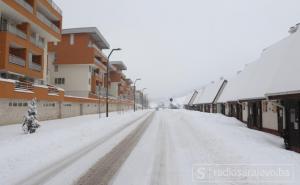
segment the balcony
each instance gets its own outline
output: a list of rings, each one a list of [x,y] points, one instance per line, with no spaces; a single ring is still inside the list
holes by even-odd
[[[15,64],[20,66],[25,67],[25,62],[26,64],[25,60],[17,56],[10,54],[9,55],[9,63]]]
[[[52,7],[54,9],[61,15],[62,15],[62,11],[57,4],[54,4],[56,3],[52,0],[47,0],[47,1]]]
[[[101,61],[96,58],[95,57],[95,61],[96,65],[98,65],[104,69],[106,69],[106,67]]]
[[[57,33],[60,33],[60,29],[54,24],[46,17],[41,13],[39,12],[37,12],[37,16],[39,20],[40,20],[45,24],[52,29]]]
[[[0,31],[8,32],[13,34],[23,39],[27,39],[27,35],[16,27],[17,26],[14,26],[8,23],[1,23],[0,27]]]
[[[45,47],[45,43],[41,41],[36,39],[37,38],[31,37],[30,38],[31,43],[32,43],[36,46],[43,49]]]
[[[30,62],[29,64],[29,68],[33,70],[41,72],[40,71],[42,70],[42,66],[33,62]]]
[[[15,0],[15,2],[16,2],[24,8],[31,13],[33,13],[33,7],[24,0]]]
[[[22,91],[32,91],[34,89],[33,84],[32,82],[28,82],[26,81],[22,82],[20,81],[16,81],[15,84],[15,90]]]

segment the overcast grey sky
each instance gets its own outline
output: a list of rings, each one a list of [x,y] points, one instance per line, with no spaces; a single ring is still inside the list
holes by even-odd
[[[112,59],[124,61],[128,67],[127,76],[133,79],[139,77],[143,80],[138,84],[138,88],[147,87],[151,98],[155,99],[171,97],[181,95],[202,85],[218,79],[222,76],[231,76],[243,68],[245,64],[256,60],[264,48],[288,35],[288,28],[300,22],[300,0],[86,0],[82,1],[66,0],[55,0],[63,10],[64,19],[63,24],[64,28],[92,26],[98,27],[101,32],[108,41],[112,47],[121,47],[123,51],[114,55]]]

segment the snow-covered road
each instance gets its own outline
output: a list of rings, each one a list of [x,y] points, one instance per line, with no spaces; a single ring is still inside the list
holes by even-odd
[[[140,142],[120,170],[112,182],[113,185],[182,185],[205,184],[209,182],[213,184],[267,184],[268,181],[272,184],[299,184],[300,180],[300,155],[291,151],[287,151],[282,148],[283,142],[281,138],[265,133],[249,129],[242,123],[233,118],[229,118],[222,115],[185,111],[167,111],[158,111],[151,125]],[[225,165],[228,169],[257,170],[275,170],[279,168],[285,169],[291,172],[291,178],[287,177],[255,177],[235,176],[234,174],[228,178],[220,176],[207,176],[202,178],[201,174],[198,170],[217,169],[221,164],[221,170]],[[195,170],[200,173],[195,175]]]
[[[224,117],[223,115],[211,114],[181,110],[163,110],[153,113],[147,111],[120,115],[116,114],[108,119],[98,119],[97,115],[87,116],[43,122],[42,128],[35,135],[26,135],[22,134],[18,125],[0,127],[0,184],[51,184],[55,185],[80,184],[98,184],[102,183],[116,185],[177,185],[216,184],[271,184],[300,184],[300,154],[289,151],[283,149],[283,142],[280,137],[249,129],[242,123],[233,118]],[[223,174],[225,169],[227,173],[236,170],[264,173],[248,176],[231,173]],[[287,173],[278,175],[278,169]],[[264,172],[275,172],[270,175]]]

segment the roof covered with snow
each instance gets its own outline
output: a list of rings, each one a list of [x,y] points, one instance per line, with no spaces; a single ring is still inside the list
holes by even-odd
[[[185,97],[183,103],[183,105],[188,105],[191,101],[191,100],[194,95],[195,91],[188,93]]]
[[[262,99],[266,97],[266,95],[276,95],[287,94],[300,93],[300,79],[298,75],[300,67],[300,51],[299,53],[300,45],[300,32],[299,30],[287,37],[265,49],[257,61],[249,64],[242,72],[229,81],[226,87],[217,102],[223,102],[254,99]]]
[[[216,82],[213,82],[209,84],[198,90],[198,94],[196,99],[194,102],[194,104],[209,104],[214,103],[215,100],[218,99],[219,95],[222,91],[224,86],[226,85],[227,81],[223,79]]]
[[[266,91],[267,96],[268,95],[294,94],[300,92],[300,80],[299,76],[300,62],[300,31],[298,31],[290,35],[290,36],[269,48],[269,52],[265,54],[274,56],[272,59],[274,63],[279,63],[279,65],[274,67],[275,73],[272,78],[272,82],[271,83]]]

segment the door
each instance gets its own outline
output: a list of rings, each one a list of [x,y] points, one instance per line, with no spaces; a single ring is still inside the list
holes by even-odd
[[[283,137],[283,130],[284,132],[283,123],[283,109],[281,108],[277,108],[277,112],[278,124],[278,131],[281,137],[282,135]]]
[[[221,112],[224,116],[225,114],[225,105],[223,104],[221,104]]]
[[[241,121],[242,121],[242,105],[238,104],[236,105],[237,107],[237,119]]]
[[[288,101],[286,105],[286,113],[287,126],[286,124],[287,129],[286,141],[290,147],[295,147],[299,148],[300,146],[300,139],[299,120],[299,108],[300,106],[299,101]]]
[[[255,127],[258,129],[262,129],[262,105],[261,101],[259,101],[255,103],[256,105],[257,115],[256,113],[257,118],[256,116],[256,122]]]

